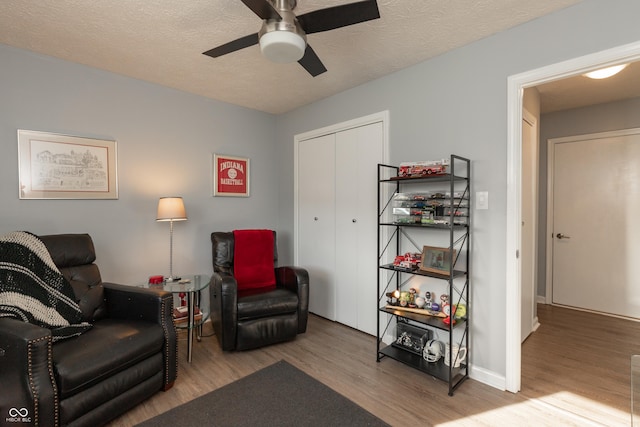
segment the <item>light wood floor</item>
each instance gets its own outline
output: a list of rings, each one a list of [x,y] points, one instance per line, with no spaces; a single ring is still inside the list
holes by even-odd
[[[640,354],[640,323],[561,308],[541,305],[538,310],[541,327],[523,343],[522,372],[522,391],[516,394],[500,391],[471,379],[462,384],[453,397],[448,397],[445,383],[388,358],[377,364],[375,354],[375,338],[342,325],[311,315],[309,321],[308,331],[293,341],[252,351],[222,353],[213,335],[194,344],[193,363],[187,364],[185,355],[186,336],[182,335],[179,345],[179,377],[174,387],[167,392],[161,392],[111,423],[109,427],[131,426],[283,359],[314,377],[392,425],[397,426],[586,426],[594,425],[625,426],[630,425],[630,354]],[[210,325],[205,325],[205,334],[211,333]]]

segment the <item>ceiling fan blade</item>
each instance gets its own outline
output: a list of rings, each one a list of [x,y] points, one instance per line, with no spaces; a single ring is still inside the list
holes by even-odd
[[[216,47],[205,52],[203,54],[215,58],[253,45],[258,44],[259,40],[258,33],[253,34],[249,35]]]
[[[296,17],[306,34],[309,34],[326,31],[367,21],[380,18],[377,2],[374,0],[368,0],[317,10]]]
[[[327,71],[326,67],[323,64],[312,48],[307,44],[304,55],[298,62],[301,65],[314,77]]]
[[[242,0],[242,2],[258,16],[263,20],[272,19],[282,19],[281,15],[280,15],[269,1],[265,0]]]

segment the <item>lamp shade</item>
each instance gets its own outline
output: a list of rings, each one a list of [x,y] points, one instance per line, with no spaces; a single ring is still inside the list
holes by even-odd
[[[163,197],[159,199],[156,221],[182,221],[187,220],[186,211],[182,197]]]

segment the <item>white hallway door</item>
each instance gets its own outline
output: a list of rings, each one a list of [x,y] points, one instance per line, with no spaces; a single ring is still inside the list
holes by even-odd
[[[552,196],[552,225],[550,238],[552,238],[552,303],[640,319],[640,199],[640,129],[625,130],[549,140],[549,159],[552,164],[550,182]]]
[[[298,264],[308,269],[310,277],[310,312],[334,320],[370,334],[376,334],[377,284],[377,214],[377,164],[384,161],[384,149],[383,122],[375,122],[300,141],[298,147]]]

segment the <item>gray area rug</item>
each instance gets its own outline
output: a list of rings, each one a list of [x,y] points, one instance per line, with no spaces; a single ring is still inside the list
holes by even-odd
[[[214,391],[161,414],[138,425],[140,427],[164,426],[179,427],[204,426],[279,426],[387,426],[389,425],[345,397],[286,362],[280,361],[274,364]]]

